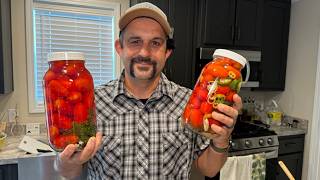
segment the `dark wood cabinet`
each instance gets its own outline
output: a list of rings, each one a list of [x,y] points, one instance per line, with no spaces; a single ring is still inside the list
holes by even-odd
[[[290,11],[291,6],[290,1],[285,1],[265,0],[264,3],[263,18],[262,45],[262,49],[261,53],[262,59],[260,69],[261,74],[260,78],[260,90],[285,90],[285,85],[286,69],[287,59],[288,39],[289,33]]]
[[[197,47],[216,46],[220,45],[233,48],[238,48],[242,49],[246,48],[255,49],[259,49],[261,44],[261,28],[263,1],[261,0],[199,0],[198,23],[198,38]]]
[[[5,165],[0,165],[0,180],[18,180],[18,165],[16,164],[9,164]]]
[[[292,136],[287,136],[279,137],[279,149],[278,160],[282,160],[295,178],[296,180],[300,180],[301,179],[302,171],[303,160],[304,142],[304,135],[296,135]],[[283,180],[288,179],[284,172],[283,171],[279,165],[276,171],[277,176],[276,180]]]
[[[176,48],[172,55],[169,59],[163,71],[169,79],[181,85],[192,88],[197,78],[195,74],[196,49],[200,47],[208,47],[234,49],[253,50],[261,51],[261,62],[256,71],[259,77],[260,87],[252,90],[270,90],[281,91],[285,89],[285,84],[288,42],[291,0],[200,0],[196,1],[192,0],[147,0],[161,8],[166,13],[170,23],[174,28],[174,37]],[[131,0],[131,5],[146,1],[146,0]]]
[[[0,3],[0,16],[1,14],[0,23],[0,75],[0,94],[3,94],[8,93],[13,91],[13,82],[12,57],[11,36],[11,13],[10,0],[1,0]]]
[[[166,65],[163,71],[169,79],[183,86],[187,87],[192,88],[193,77],[194,71],[194,55],[195,51],[193,50],[194,24],[194,8],[196,5],[196,1],[192,0],[149,0],[146,2],[150,2],[156,5],[163,10],[166,14],[171,26],[173,27],[174,32],[173,36],[175,43],[176,48],[173,52],[171,56],[167,61]],[[131,5],[141,2],[145,2],[145,0],[132,0]]]

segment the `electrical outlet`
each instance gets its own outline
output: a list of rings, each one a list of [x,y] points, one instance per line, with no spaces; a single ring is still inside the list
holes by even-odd
[[[17,112],[16,109],[8,109],[8,121],[11,122],[15,122],[16,116],[17,116]]]
[[[27,123],[26,126],[26,135],[40,135],[40,124],[38,123]]]

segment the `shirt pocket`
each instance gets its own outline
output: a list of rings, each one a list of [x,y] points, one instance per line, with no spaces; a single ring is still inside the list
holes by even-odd
[[[191,142],[184,132],[173,132],[171,133],[167,133],[162,135],[162,172],[165,176],[170,177],[174,177],[177,179],[183,179],[188,178],[189,173],[190,169],[191,155]]]
[[[95,162],[93,163],[95,167],[93,170],[95,175],[98,175],[94,177],[105,179],[121,179],[122,157],[122,155],[121,136],[104,136],[102,140],[102,143],[99,150],[98,151],[95,156]]]

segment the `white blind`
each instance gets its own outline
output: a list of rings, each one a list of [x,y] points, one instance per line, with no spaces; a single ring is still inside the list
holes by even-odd
[[[85,53],[86,61],[86,66],[92,75],[94,80],[94,84],[97,85],[104,84],[115,77],[115,73],[114,40],[114,16],[96,15],[84,13],[67,12],[55,10],[50,10],[39,8],[34,8],[33,11],[34,55],[34,60],[35,96],[37,103],[42,104],[43,102],[43,98],[42,79],[44,74],[48,68],[47,56],[49,52],[66,51],[79,51]]]

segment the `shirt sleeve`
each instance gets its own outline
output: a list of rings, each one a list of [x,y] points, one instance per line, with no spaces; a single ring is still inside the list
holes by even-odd
[[[198,158],[202,153],[209,145],[210,143],[210,139],[206,137],[199,134],[194,133],[194,152],[195,152],[194,156],[194,160]]]

